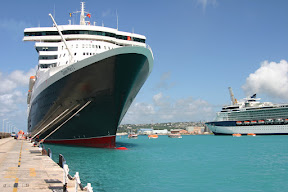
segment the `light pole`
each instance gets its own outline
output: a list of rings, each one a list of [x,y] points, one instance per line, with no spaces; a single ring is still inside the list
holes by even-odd
[[[4,134],[4,124],[5,120],[9,120],[7,119],[3,119],[2,131]]]
[[[6,132],[9,133],[10,129],[10,128],[12,125],[12,123],[8,121],[6,123]]]

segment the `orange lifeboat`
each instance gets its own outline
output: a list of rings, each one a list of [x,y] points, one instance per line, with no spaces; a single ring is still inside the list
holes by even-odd
[[[244,125],[249,125],[250,123],[250,121],[244,121]]]
[[[247,133],[247,136],[256,136],[256,134],[252,133]]]
[[[239,137],[243,136],[239,133],[236,133],[231,136],[235,137]]]
[[[154,139],[158,138],[158,135],[154,134],[152,134],[147,136],[149,137],[147,138],[152,139],[150,138]]]
[[[242,125],[242,121],[238,121],[237,120],[236,125]]]

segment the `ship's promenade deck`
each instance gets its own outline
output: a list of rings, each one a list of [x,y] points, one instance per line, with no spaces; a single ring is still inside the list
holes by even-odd
[[[49,157],[46,155],[42,155],[42,154],[37,147],[33,147],[29,141],[25,140],[17,140],[10,137],[6,138],[0,139],[0,191],[3,192],[36,192],[40,192],[63,191],[63,169]],[[69,180],[67,189],[70,191],[74,191],[74,182]]]

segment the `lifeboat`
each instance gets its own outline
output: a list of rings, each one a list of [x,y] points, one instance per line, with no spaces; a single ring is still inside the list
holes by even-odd
[[[154,134],[148,135],[148,138],[151,139],[157,139],[158,137],[158,135]]]
[[[273,124],[273,119],[267,119],[266,122],[266,124]]]
[[[244,125],[249,125],[250,123],[250,121],[244,121]]]
[[[247,133],[247,136],[256,136],[256,134],[252,133]]]
[[[235,137],[239,137],[243,136],[239,133],[236,133],[231,136]]]
[[[27,99],[27,104],[30,104],[31,96],[31,90],[28,90]]]
[[[286,119],[285,118],[284,123],[288,123],[288,119]]]
[[[280,124],[284,122],[284,120],[280,118],[278,119],[277,120],[276,118],[275,123]]]
[[[254,125],[258,123],[257,122],[256,120],[252,120],[251,123],[252,124]]]
[[[260,124],[264,124],[266,122],[263,120],[258,120],[259,125]]]
[[[34,76],[30,76],[29,85],[29,90],[33,91],[31,90],[33,89],[36,79],[36,77]]]
[[[242,125],[242,121],[236,121],[236,125]]]

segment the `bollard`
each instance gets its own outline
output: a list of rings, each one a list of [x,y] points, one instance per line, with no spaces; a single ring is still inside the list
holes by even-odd
[[[67,192],[67,187],[68,179],[71,180],[75,180],[75,192],[79,191],[78,190],[78,186],[80,187],[81,191],[85,190],[89,192],[93,192],[93,188],[92,188],[90,183],[87,183],[87,186],[83,187],[80,180],[79,172],[76,172],[73,178],[69,173],[69,168],[63,155],[61,154],[59,154],[59,161],[58,165],[63,168],[63,192]],[[51,151],[49,148],[48,151]]]
[[[67,190],[67,186],[68,180],[67,176],[69,172],[69,169],[67,164],[63,164],[63,192],[66,192]],[[62,157],[64,158],[63,155]]]
[[[52,152],[50,148],[48,148],[48,155],[52,160]]]
[[[58,165],[62,168],[63,168],[63,165],[66,164],[66,161],[63,155],[61,154],[59,154],[59,161]]]
[[[93,187],[91,187],[91,183],[87,183],[87,186],[84,188],[89,192],[93,192]]]

